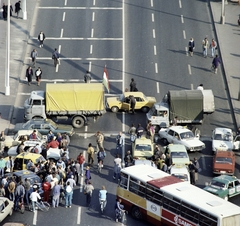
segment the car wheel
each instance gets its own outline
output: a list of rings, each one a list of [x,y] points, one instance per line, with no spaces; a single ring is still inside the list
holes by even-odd
[[[11,216],[13,212],[13,209],[11,209],[10,213],[9,211],[9,216]]]
[[[111,106],[111,111],[115,113],[119,111],[119,108],[117,106],[113,106],[112,108]]]
[[[73,118],[72,122],[72,126],[75,128],[79,128],[83,127],[85,122],[84,118],[80,116],[77,116]]]
[[[162,141],[164,145],[168,145],[169,142],[168,141],[166,138],[163,138]]]
[[[141,108],[142,112],[147,113],[149,111],[149,107],[143,107]]]
[[[228,196],[226,196],[225,195],[224,200],[228,201]]]
[[[138,207],[134,206],[132,209],[131,213],[133,217],[134,218],[139,220],[142,219],[142,215],[140,209]]]

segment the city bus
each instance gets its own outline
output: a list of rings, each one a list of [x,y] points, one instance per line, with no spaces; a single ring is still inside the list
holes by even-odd
[[[191,226],[235,226],[240,225],[240,207],[218,197],[195,186],[181,180],[153,167],[146,165],[136,165],[121,169],[121,178],[117,190],[117,198],[121,198],[125,209],[135,218],[140,220],[143,219],[155,225],[168,225]]]

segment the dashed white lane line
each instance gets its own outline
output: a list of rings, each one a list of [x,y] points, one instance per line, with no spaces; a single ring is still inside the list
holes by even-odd
[[[190,86],[191,91],[192,90],[194,90],[194,87],[192,83]]]
[[[189,74],[190,76],[192,74],[191,70],[191,66],[192,65],[188,64],[188,68]]]
[[[40,7],[42,6],[36,8],[41,9],[51,9],[49,10],[55,9],[59,10],[63,9],[66,10],[70,9],[77,10],[87,10],[85,9],[92,10],[122,10],[122,8],[120,7]]]
[[[151,7],[153,7],[153,0],[151,0]]]
[[[156,83],[157,89],[157,93],[160,93],[159,82]]]
[[[154,19],[154,13],[152,13],[152,22],[156,21]]]
[[[181,22],[184,23],[184,19],[182,14],[181,17]]]
[[[59,58],[62,60],[74,60],[76,61],[83,60],[96,61],[94,60],[105,61],[121,61],[124,59],[122,58],[70,58],[66,57],[64,58]],[[38,57],[39,60],[52,60],[52,58],[50,57]],[[32,58],[29,57],[24,58],[28,60]]]
[[[181,0],[179,0],[179,7],[182,8],[182,5]]]
[[[64,6],[65,5],[66,7],[67,3],[67,0],[65,0]]]
[[[35,210],[36,211],[32,214],[34,214],[33,219],[33,225],[37,225],[37,211]]]
[[[91,32],[91,38],[93,38],[94,34],[94,29],[92,27]]]
[[[158,65],[159,64],[155,63],[155,73],[158,73]]]
[[[91,67],[92,63],[90,61],[89,63],[89,67],[88,71],[91,72]]]
[[[65,21],[65,14],[67,13],[63,12],[63,16],[62,21]]]
[[[97,1],[93,0],[93,4],[95,7],[96,2]]]
[[[90,45],[90,54],[92,54],[93,49],[93,45]]]
[[[48,37],[48,40],[74,40],[78,41],[85,40],[92,40],[103,41],[101,40],[105,41],[110,40],[117,41],[121,41],[124,39],[122,38],[89,38],[91,37],[87,38],[73,37],[72,38],[66,37],[61,37],[63,38],[57,37]],[[32,40],[37,40],[37,37],[31,37],[33,38],[29,38]]]
[[[60,38],[64,37],[63,36],[63,33],[64,29],[63,28],[61,29]]]
[[[157,52],[155,44],[154,47],[154,55],[157,55]]]
[[[95,21],[95,12],[93,12],[92,15],[92,21]]]
[[[186,55],[187,57],[189,55],[188,51],[188,47],[185,47]]]
[[[77,224],[79,224],[80,226],[81,220],[81,207],[78,207],[78,211],[77,220]]]
[[[59,55],[61,52],[61,45],[59,45],[58,49]]]
[[[155,35],[155,29],[153,29],[153,38],[157,37]]]
[[[183,38],[186,39],[186,33],[184,29],[183,32]]]

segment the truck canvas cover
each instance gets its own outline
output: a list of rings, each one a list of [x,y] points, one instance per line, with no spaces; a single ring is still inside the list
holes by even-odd
[[[89,83],[91,84],[81,83],[83,84],[75,83],[69,83],[65,84],[46,84],[46,112],[59,112],[57,113],[66,112],[71,113],[75,112],[84,111],[88,112],[89,114],[95,112],[105,112],[104,99],[104,91],[102,83],[95,84]]]
[[[173,120],[176,115],[178,117],[178,121],[183,121],[195,123],[199,123],[203,118],[203,95],[201,91],[199,90],[181,90],[177,91],[169,91],[168,96],[169,96],[170,116],[170,120]]]

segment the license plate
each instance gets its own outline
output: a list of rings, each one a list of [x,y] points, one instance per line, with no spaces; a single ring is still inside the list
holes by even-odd
[[[225,174],[227,172],[225,171],[220,171],[220,173]]]

